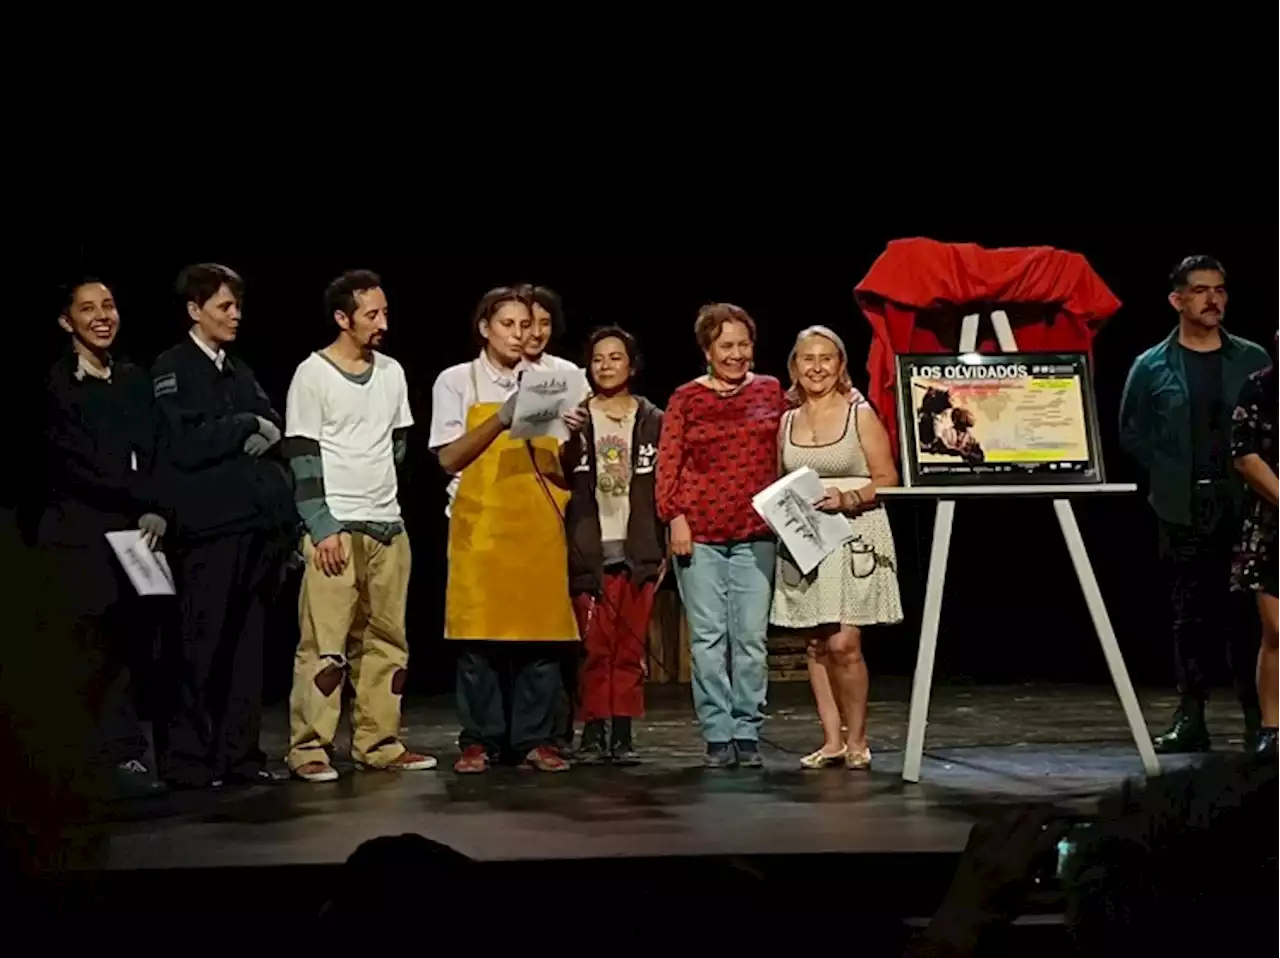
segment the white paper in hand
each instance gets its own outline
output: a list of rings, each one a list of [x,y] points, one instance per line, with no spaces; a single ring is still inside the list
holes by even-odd
[[[176,590],[171,570],[163,553],[152,551],[145,541],[141,529],[106,533],[106,538],[136,590],[139,596],[176,595]]]
[[[811,468],[803,467],[783,477],[752,498],[753,506],[786,548],[800,571],[806,575],[819,565],[821,561],[853,538],[852,526],[843,515],[824,512],[815,508],[815,504],[826,496],[822,479]]]
[[[581,402],[587,393],[586,379],[583,370],[577,369],[538,370],[526,370],[522,375],[510,435],[514,439],[526,439],[545,436],[551,436],[564,443],[569,437],[568,429],[562,418],[563,414]]]

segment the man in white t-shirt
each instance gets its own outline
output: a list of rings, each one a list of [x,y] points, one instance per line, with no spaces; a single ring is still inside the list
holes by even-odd
[[[315,783],[338,778],[329,754],[340,716],[343,684],[349,680],[354,692],[352,757],[358,767],[400,771],[434,769],[435,758],[408,750],[400,740],[401,699],[408,661],[405,614],[412,553],[398,502],[397,465],[404,459],[404,432],[413,424],[403,367],[377,350],[387,329],[387,301],[378,276],[368,271],[350,271],[329,284],[324,304],[341,331],[328,348],[312,354],[297,367],[287,398],[285,443],[296,481],[296,500],[306,531],[302,550],[306,561],[300,597],[300,636],[290,700],[290,750],[286,761],[294,777]]]

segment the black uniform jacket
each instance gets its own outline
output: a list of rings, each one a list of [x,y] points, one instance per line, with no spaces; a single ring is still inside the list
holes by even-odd
[[[154,477],[157,426],[150,378],[144,369],[122,360],[114,361],[109,381],[86,375],[77,378],[78,358],[70,351],[51,368],[46,385],[46,498],[37,533],[39,544],[55,553],[79,612],[100,613],[117,599],[123,576],[104,537],[107,532],[136,528],[140,516],[151,511],[164,515]]]
[[[226,355],[221,371],[190,337],[158,356],[152,370],[152,386],[161,425],[157,473],[163,499],[175,521],[175,534],[180,543],[258,530],[295,535],[298,522],[288,467],[280,455],[280,443],[263,456],[255,458],[244,451],[245,440],[259,430],[258,417],[272,421],[283,434],[283,423],[247,364],[237,358]]]

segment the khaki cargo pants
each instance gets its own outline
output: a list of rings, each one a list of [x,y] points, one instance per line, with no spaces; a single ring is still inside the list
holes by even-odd
[[[329,577],[314,564],[314,545],[308,536],[302,544],[306,565],[299,597],[300,635],[290,699],[290,750],[286,762],[293,771],[312,761],[327,762],[340,718],[344,684],[348,680],[354,692],[352,719],[352,757],[358,765],[382,768],[406,752],[400,740],[401,697],[408,660],[405,617],[411,555],[408,534],[401,532],[388,545],[362,533],[342,533],[341,538],[348,560],[341,575]]]

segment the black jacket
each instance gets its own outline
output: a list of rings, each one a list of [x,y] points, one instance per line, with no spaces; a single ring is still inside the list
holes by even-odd
[[[153,391],[160,422],[160,435],[158,475],[165,500],[174,518],[178,540],[202,539],[254,530],[273,530],[293,534],[297,522],[288,467],[280,456],[280,443],[260,458],[244,453],[244,442],[259,429],[257,416],[271,421],[283,432],[283,423],[247,364],[229,355],[225,358],[222,371],[189,337],[159,356],[152,369]]]
[[[45,545],[98,545],[106,532],[135,528],[140,515],[150,512],[163,512],[153,479],[157,427],[150,380],[145,370],[126,361],[115,361],[110,381],[87,376],[77,380],[78,358],[71,351],[51,367],[46,388],[47,499],[39,537]]]
[[[598,594],[603,585],[603,552],[596,491],[597,471],[593,422],[589,419],[584,429],[562,447],[562,463],[572,493],[565,515],[567,543],[571,594]],[[637,397],[638,407],[631,443],[632,471],[629,491],[630,513],[624,552],[633,580],[642,583],[656,577],[665,555],[664,529],[656,514],[656,462],[663,412],[643,397]]]
[[[124,361],[114,361],[110,381],[87,376],[77,379],[78,358],[70,351],[51,368],[45,389],[45,497],[36,532],[37,541],[50,555],[65,587],[62,600],[72,615],[102,615],[130,590],[105,539],[106,533],[136,528],[140,516],[149,512],[164,514],[153,475],[157,428],[150,377],[144,369]]]

